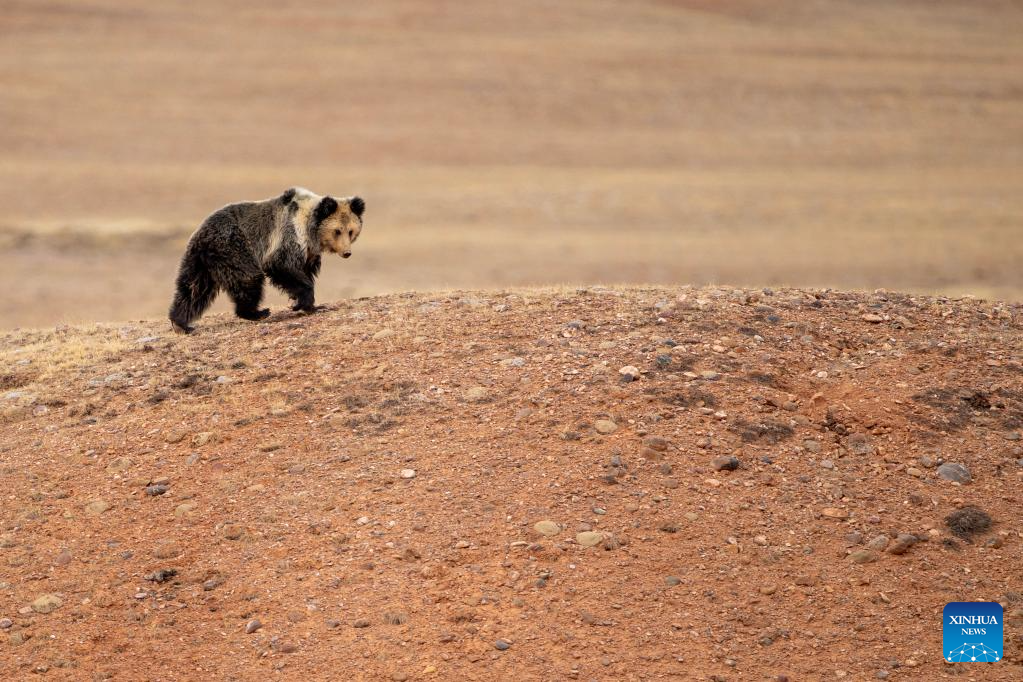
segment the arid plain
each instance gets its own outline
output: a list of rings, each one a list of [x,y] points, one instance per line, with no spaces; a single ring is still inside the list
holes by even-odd
[[[709,283],[877,288],[1019,300],[1023,295],[1023,11],[1013,2],[534,2],[208,3],[28,2],[5,2],[0,17],[0,238],[2,248],[0,328],[159,316],[167,307],[177,258],[189,233],[208,212],[229,201],[270,196],[295,183],[326,193],[361,193],[367,200],[366,231],[351,261],[326,263],[320,300],[406,290],[572,283]]]

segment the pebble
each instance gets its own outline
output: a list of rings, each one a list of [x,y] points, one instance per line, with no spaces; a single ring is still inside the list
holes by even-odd
[[[668,586],[676,586],[682,583],[680,578],[676,576],[669,576],[665,578],[665,584]]]
[[[734,456],[730,455],[723,455],[714,458],[711,462],[713,468],[717,471],[733,471],[740,467],[740,461]]]
[[[936,471],[938,476],[942,479],[962,484],[972,482],[972,477],[968,468],[962,464],[947,462],[938,467]]]
[[[668,448],[668,442],[665,438],[658,436],[650,436],[645,438],[643,442],[644,446],[657,452],[665,452]]]
[[[482,402],[488,399],[488,393],[487,389],[481,386],[474,386],[465,391],[465,399],[471,402]]]
[[[883,317],[879,315],[871,313],[861,315],[861,319],[867,322],[875,324],[880,323],[884,321]]]
[[[172,568],[168,569],[160,569],[144,576],[145,580],[158,583],[162,583],[166,582],[177,575],[177,570]]]
[[[497,650],[502,651],[508,650],[511,646],[510,642],[502,639],[497,639],[494,645]]]
[[[867,549],[862,549],[851,553],[849,557],[852,562],[858,564],[863,564],[877,561],[879,555],[875,551]]]
[[[196,503],[186,502],[176,506],[174,512],[175,517],[180,519],[188,517],[196,508]]]
[[[604,435],[608,435],[615,432],[618,428],[617,424],[613,421],[605,419],[601,419],[596,421],[594,426],[597,432]]]
[[[597,531],[587,531],[583,532],[577,533],[576,538],[577,543],[584,547],[591,547],[601,543],[604,539],[604,533]]]
[[[905,471],[910,475],[918,478],[924,476],[923,471],[914,467],[910,467]]]
[[[358,619],[353,622],[353,628],[367,628],[370,626],[370,622],[366,619]]]
[[[880,534],[871,539],[866,545],[867,549],[879,552],[884,551],[891,539],[886,535]]]
[[[245,634],[251,634],[257,631],[263,627],[263,624],[257,619],[252,619],[246,624],[245,629]]]
[[[840,520],[844,520],[849,518],[849,512],[845,510],[836,508],[829,508],[831,507],[822,509],[821,514],[825,517]]]
[[[160,559],[169,559],[174,558],[182,553],[182,549],[179,544],[171,540],[165,540],[158,543],[153,551],[153,557]]]
[[[403,479],[411,479],[415,478],[417,474],[414,469],[402,469],[399,476]]]
[[[110,504],[100,498],[89,502],[84,506],[87,513],[97,516],[110,509]]]
[[[896,555],[904,554],[910,547],[918,542],[918,539],[915,535],[906,533],[900,533],[892,544],[888,548],[888,553]]]
[[[770,595],[774,594],[777,590],[777,585],[773,584],[766,584],[768,585],[763,585],[759,588],[759,592],[764,595]]]
[[[0,629],[10,629],[13,625],[13,621],[9,618],[0,619]]]
[[[620,368],[619,373],[624,381],[635,381],[640,375],[640,370],[634,366],[628,365]]]
[[[546,537],[551,537],[561,532],[561,528],[560,525],[550,520],[543,520],[534,524],[534,529],[537,533]]]
[[[145,490],[146,494],[150,496],[160,496],[165,494],[169,490],[169,486],[164,484],[155,484],[146,487]]]
[[[811,453],[816,454],[820,453],[822,449],[821,443],[819,441],[811,439],[803,440],[803,446],[807,451]]]
[[[31,603],[31,609],[37,613],[43,614],[47,614],[59,608],[63,605],[63,600],[58,596],[51,594],[45,594],[40,596]]]

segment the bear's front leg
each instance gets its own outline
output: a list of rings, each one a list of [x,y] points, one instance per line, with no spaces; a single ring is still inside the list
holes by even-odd
[[[315,311],[313,281],[303,274],[280,269],[273,269],[268,274],[273,284],[289,295],[294,301],[293,310],[310,313]]]

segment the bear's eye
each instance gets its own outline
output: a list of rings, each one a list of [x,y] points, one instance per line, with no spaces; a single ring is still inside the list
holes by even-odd
[[[339,229],[335,229],[334,233],[335,237],[339,237],[341,235],[342,231]]]

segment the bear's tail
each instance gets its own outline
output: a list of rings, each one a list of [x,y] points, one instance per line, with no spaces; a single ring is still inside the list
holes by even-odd
[[[212,303],[218,291],[218,287],[214,281],[209,270],[202,261],[196,249],[190,244],[182,260],[177,278],[175,296],[169,311],[169,318],[176,331],[186,333],[192,332],[191,322],[200,317]]]

